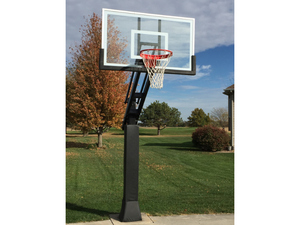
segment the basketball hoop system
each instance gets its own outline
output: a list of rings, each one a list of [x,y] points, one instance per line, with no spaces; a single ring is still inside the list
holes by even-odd
[[[140,55],[142,58],[145,66],[149,75],[150,85],[151,88],[161,89],[163,87],[164,73],[165,69],[167,66],[173,53],[172,51],[163,49],[147,49],[140,51]]]

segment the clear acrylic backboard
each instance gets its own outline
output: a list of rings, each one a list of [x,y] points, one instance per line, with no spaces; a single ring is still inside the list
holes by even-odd
[[[189,75],[195,75],[195,58],[194,54],[195,38],[195,22],[194,18],[187,18],[143,13],[106,9],[102,9],[102,44],[100,54],[100,69],[132,71],[146,71],[144,67],[141,63],[140,51],[144,49],[165,49],[173,51],[173,55],[165,71],[167,73]]]

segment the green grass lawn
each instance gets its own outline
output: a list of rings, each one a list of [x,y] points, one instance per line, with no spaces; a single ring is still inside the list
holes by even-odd
[[[234,213],[234,153],[216,153],[200,152],[192,145],[191,133],[195,130],[190,128],[171,128],[164,129],[166,137],[146,137],[140,136],[139,202],[141,211],[154,215],[186,214],[201,213]],[[119,134],[108,138],[103,137],[104,149],[90,148],[91,144],[97,143],[97,137],[67,137],[66,160],[66,223],[86,221],[107,220],[110,213],[119,213],[121,208],[123,193],[123,157],[124,141],[123,136]],[[153,130],[140,128],[140,132],[150,136]],[[183,133],[188,135],[180,137],[171,135],[179,135]]]
[[[194,132],[196,128],[194,127],[167,127],[161,131],[161,135],[191,135],[193,131]],[[153,135],[157,135],[157,129],[140,127],[140,135],[148,135],[146,136]],[[107,133],[115,135],[124,135],[124,131],[120,129],[112,128],[107,132]],[[82,132],[73,130],[74,131],[69,131],[66,133],[71,134],[82,134]],[[93,132],[92,130],[91,134],[95,134],[94,130]]]

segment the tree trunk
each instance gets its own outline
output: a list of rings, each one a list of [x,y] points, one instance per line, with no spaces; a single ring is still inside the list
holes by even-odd
[[[157,135],[160,135],[160,130],[161,132],[160,126],[158,126]]]
[[[89,133],[88,131],[84,131],[83,134],[84,137],[87,137]]]
[[[102,147],[102,133],[98,133],[98,146],[99,148]]]

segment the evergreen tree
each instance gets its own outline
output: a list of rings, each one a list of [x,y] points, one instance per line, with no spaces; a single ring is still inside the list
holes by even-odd
[[[200,108],[196,108],[192,111],[191,116],[188,117],[188,126],[191,127],[202,127],[206,125],[210,124],[211,120],[208,113],[208,115],[204,114],[206,113]]]

